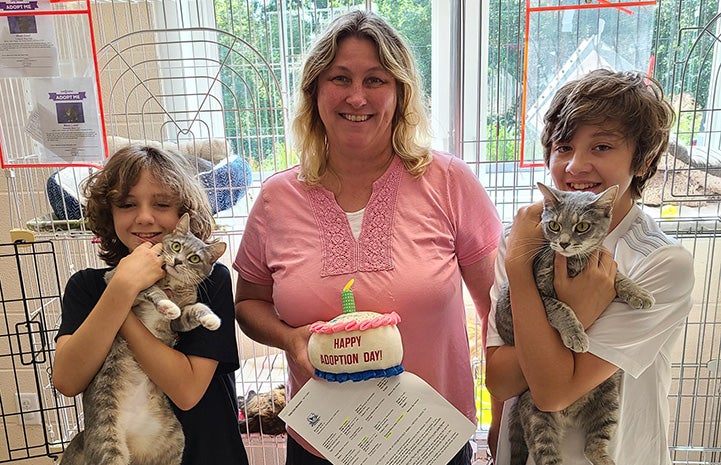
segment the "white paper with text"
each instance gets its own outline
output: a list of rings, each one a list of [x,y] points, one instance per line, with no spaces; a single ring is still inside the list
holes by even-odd
[[[475,425],[464,416],[422,379],[411,373],[405,372],[397,376],[358,382],[337,383],[313,379],[294,395],[280,414],[281,419],[335,465],[418,465],[446,465],[475,432]]]

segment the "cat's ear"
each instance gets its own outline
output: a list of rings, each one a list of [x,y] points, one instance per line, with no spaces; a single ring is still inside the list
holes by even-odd
[[[619,189],[619,185],[613,185],[601,193],[598,198],[594,203],[600,207],[604,209],[606,216],[610,216],[615,199]]]
[[[544,199],[544,204],[549,205],[549,204],[553,205],[558,203],[559,198],[554,189],[540,182],[537,182],[537,186],[543,195]]]
[[[177,224],[175,229],[177,233],[183,234],[187,234],[189,230],[189,226],[190,218],[188,213],[187,212],[182,215]]]
[[[223,242],[215,242],[208,245],[206,249],[208,250],[211,256],[211,262],[213,263],[217,261],[224,253],[226,249],[227,245]]]

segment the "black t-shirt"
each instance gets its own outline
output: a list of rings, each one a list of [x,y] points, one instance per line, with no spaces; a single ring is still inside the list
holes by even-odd
[[[219,361],[216,371],[203,397],[196,406],[187,411],[182,411],[173,405],[175,413],[182,425],[185,436],[185,449],[182,465],[240,465],[248,463],[238,424],[238,409],[234,373],[239,367],[235,329],[234,308],[230,275],[228,268],[217,263],[209,277],[200,284],[198,295],[199,301],[208,305],[221,319],[221,327],[215,331],[210,331],[202,327],[180,334],[175,349],[187,355],[194,355]],[[62,301],[62,320],[56,337],[74,333],[95,306],[106,287],[103,277],[108,268],[102,269],[85,269],[74,274],[67,283]]]

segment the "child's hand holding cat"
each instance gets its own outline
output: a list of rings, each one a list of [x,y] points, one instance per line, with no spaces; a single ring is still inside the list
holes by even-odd
[[[112,279],[111,282],[120,283],[129,289],[133,289],[136,295],[141,291],[147,288],[166,275],[163,268],[164,262],[162,255],[162,243],[155,244],[147,243],[143,243],[138,246],[128,255],[120,260]]]
[[[541,224],[541,213],[543,210],[543,202],[538,202],[519,209],[514,219],[507,241],[507,252],[505,256],[505,267],[509,277],[514,271],[526,274],[531,271],[533,260],[545,242],[544,241],[543,230]]]
[[[592,253],[584,270],[575,277],[569,277],[567,270],[567,258],[556,252],[554,262],[554,288],[559,300],[570,306],[585,329],[591,326],[613,300],[616,296],[616,291],[614,286],[617,269],[617,265],[609,251],[604,248]]]

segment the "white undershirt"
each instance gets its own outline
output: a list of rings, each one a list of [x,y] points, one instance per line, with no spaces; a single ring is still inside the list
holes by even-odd
[[[355,239],[357,240],[360,234],[361,230],[363,217],[365,208],[355,212],[346,212],[346,213],[352,233]]]

